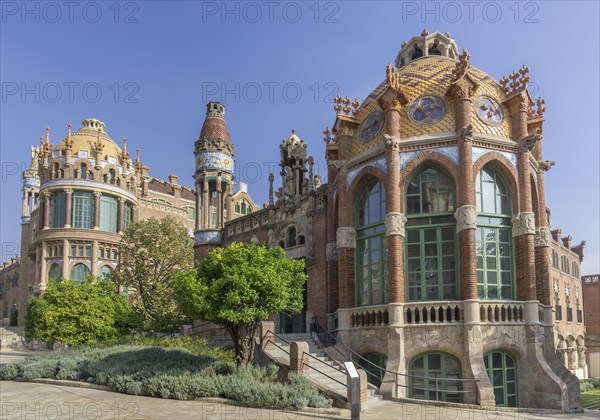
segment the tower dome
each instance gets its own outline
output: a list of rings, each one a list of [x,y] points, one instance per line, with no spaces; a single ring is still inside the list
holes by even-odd
[[[435,55],[457,59],[459,52],[456,42],[450,37],[450,33],[446,32],[444,35],[438,32],[429,33],[426,28],[420,36],[412,37],[408,42],[404,41],[395,61],[397,69],[419,58]]]
[[[106,125],[100,120],[92,118],[82,120],[82,128],[71,134],[72,145],[71,150],[74,155],[81,151],[95,151],[98,139],[103,146],[102,150],[103,155],[110,156],[116,158],[122,155],[122,150],[105,131]],[[67,148],[67,138],[65,138],[52,149],[61,152]]]

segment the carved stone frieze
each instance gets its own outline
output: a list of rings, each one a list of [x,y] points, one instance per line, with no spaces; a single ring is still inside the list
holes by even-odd
[[[405,225],[407,220],[406,216],[402,213],[396,212],[391,212],[386,215],[385,223],[386,229],[386,236],[392,236],[399,235],[403,237],[405,236]]]
[[[337,230],[337,248],[356,248],[356,232],[355,228],[351,227],[339,227]]]
[[[457,227],[456,231],[459,233],[466,229],[476,229],[477,225],[477,214],[476,207],[471,205],[465,205],[458,208],[455,213],[454,216],[457,221]]]
[[[327,243],[326,246],[326,261],[334,261],[338,259],[337,247],[337,243]]]
[[[513,237],[516,237],[527,234],[535,234],[535,222],[534,213],[530,212],[524,212],[513,216],[512,221],[512,233]]]
[[[550,242],[550,229],[547,227],[538,227],[540,228],[536,228],[535,233],[534,241],[535,247],[542,247],[549,246]]]

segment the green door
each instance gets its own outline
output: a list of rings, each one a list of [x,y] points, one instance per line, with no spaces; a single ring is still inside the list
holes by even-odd
[[[515,359],[509,354],[503,351],[493,351],[486,354],[484,358],[486,369],[494,390],[496,405],[502,407],[518,407],[517,367]]]

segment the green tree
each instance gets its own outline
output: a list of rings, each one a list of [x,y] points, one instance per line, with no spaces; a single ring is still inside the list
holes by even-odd
[[[254,350],[254,337],[260,321],[267,319],[269,315],[284,311],[297,314],[303,307],[303,286],[307,277],[304,271],[304,261],[286,259],[284,251],[280,248],[270,249],[250,243],[234,243],[224,248],[218,248],[209,253],[196,270],[180,274],[175,283],[175,293],[183,312],[193,318],[198,318],[215,323],[227,330],[233,341],[237,365],[250,363]]]
[[[193,250],[193,241],[184,225],[172,217],[160,219],[151,218],[131,224],[125,229],[121,244],[119,265],[114,275],[116,282],[122,287],[127,287],[130,294],[132,308],[137,316],[142,320],[144,330],[167,332],[176,331],[186,320],[179,310],[172,291],[175,274],[181,270],[189,270],[193,268],[194,261]]]
[[[117,294],[115,286],[112,282],[88,277],[80,284],[74,284],[71,280],[55,281],[50,281],[44,295],[32,298],[29,303],[25,318],[25,336],[45,341],[58,341],[68,344],[74,344],[95,343],[113,339],[126,332],[132,317],[132,312],[125,296]]]

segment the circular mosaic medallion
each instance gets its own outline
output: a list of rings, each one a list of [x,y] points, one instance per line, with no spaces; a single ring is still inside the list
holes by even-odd
[[[414,100],[409,107],[408,112],[408,116],[413,123],[423,126],[433,125],[440,121],[445,116],[447,109],[446,102],[440,97],[432,95],[423,95]]]
[[[358,129],[358,139],[363,143],[367,143],[374,139],[379,133],[382,129],[384,124],[384,116],[383,112],[379,111],[374,111],[365,118],[361,124]]]
[[[501,105],[492,98],[487,96],[479,96],[475,98],[474,103],[476,113],[480,120],[489,125],[493,126],[497,126],[501,124],[504,118],[503,110]]]

